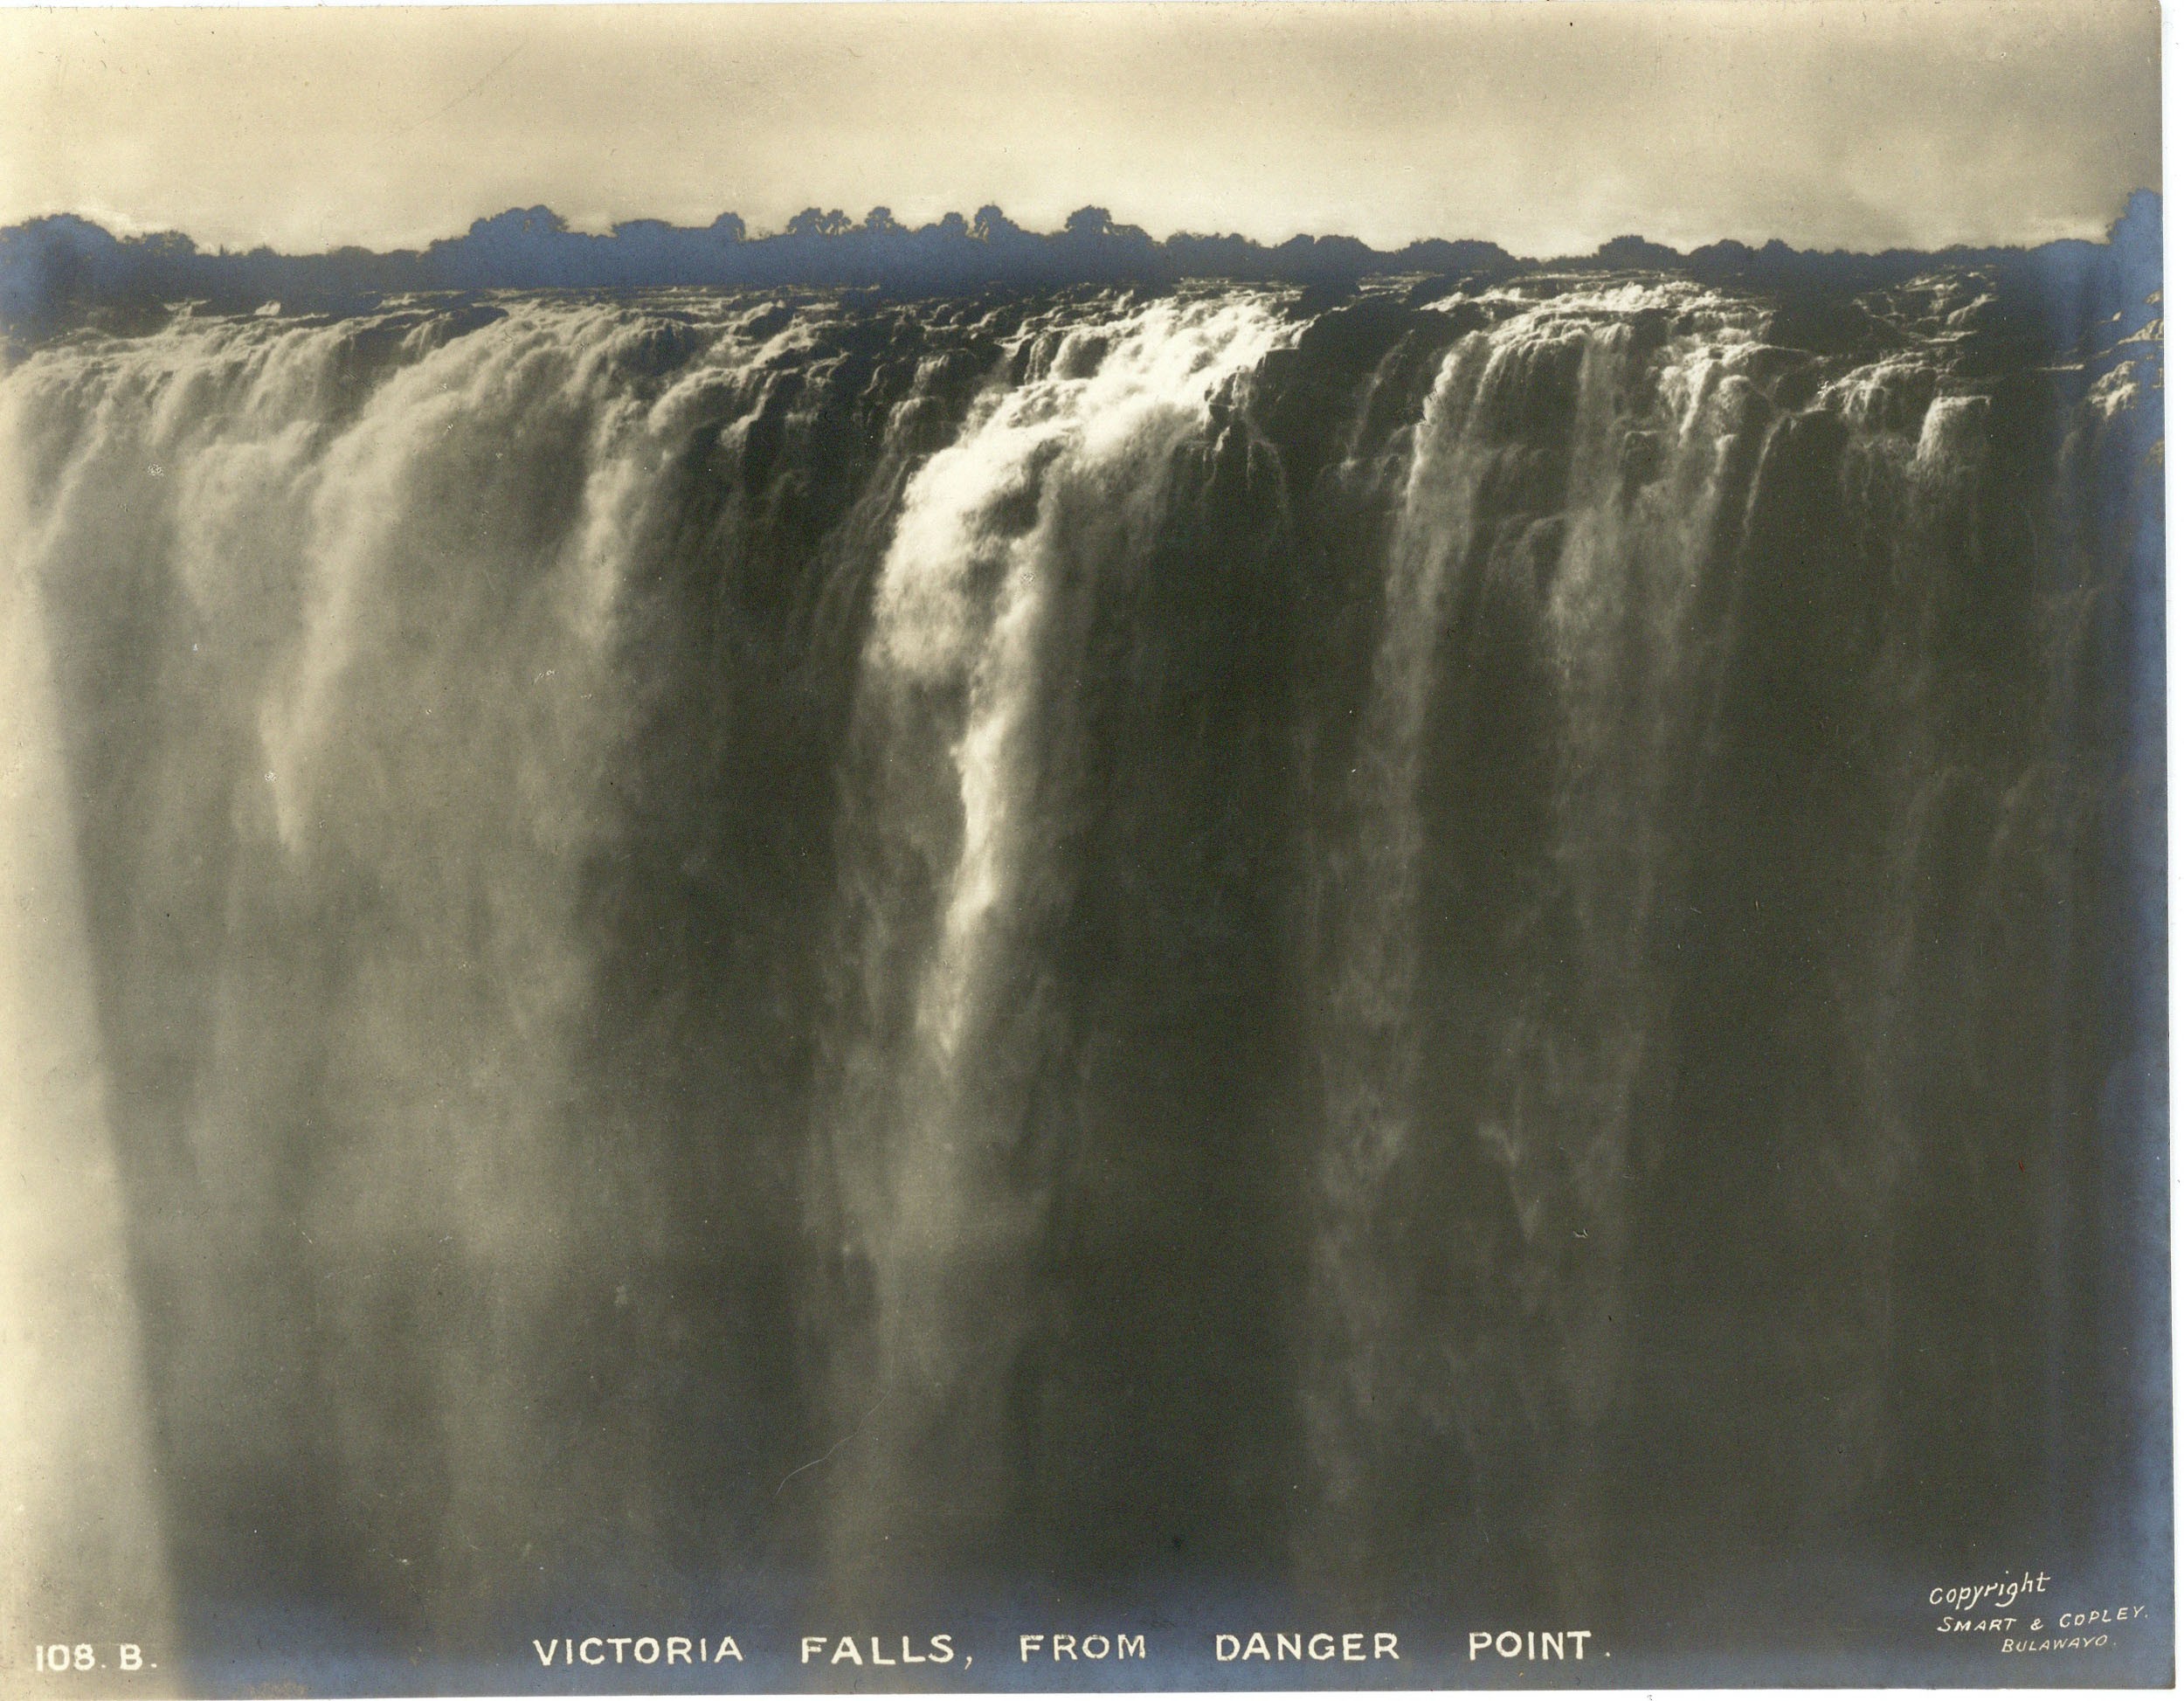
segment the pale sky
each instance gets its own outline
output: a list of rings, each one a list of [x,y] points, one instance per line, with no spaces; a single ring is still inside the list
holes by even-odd
[[[995,201],[1021,225],[1046,230],[1088,203],[1152,232],[1344,232],[1386,246],[1425,235],[1487,238],[1526,254],[1579,252],[1626,232],[1686,247],[1723,237],[1853,249],[2100,235],[2134,187],[2160,188],[2158,8],[2149,0],[1447,0],[1423,5],[1258,3],[778,5],[0,10],[0,224],[70,211],[125,232],[178,228],[207,246],[415,246],[507,207],[546,203],[585,230],[637,217],[699,225],[734,210],[762,233],[812,204],[860,216],[879,204],[909,224]]]

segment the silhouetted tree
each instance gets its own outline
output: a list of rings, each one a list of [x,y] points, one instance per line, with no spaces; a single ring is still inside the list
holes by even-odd
[[[1019,237],[1023,234],[1021,229],[1007,218],[997,205],[990,204],[979,208],[974,216],[971,225],[971,234],[976,239],[989,243],[1002,241]]]
[[[847,233],[853,226],[845,212],[838,209],[824,212],[814,206],[802,211],[787,223],[784,234],[791,237],[834,237]]]

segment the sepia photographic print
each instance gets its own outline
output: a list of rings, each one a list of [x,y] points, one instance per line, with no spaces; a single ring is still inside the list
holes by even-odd
[[[2160,13],[2147,0],[1525,0],[1303,5],[1299,3],[0,9],[0,1693],[66,1698],[1904,1686],[2139,1688],[2174,1682]]]

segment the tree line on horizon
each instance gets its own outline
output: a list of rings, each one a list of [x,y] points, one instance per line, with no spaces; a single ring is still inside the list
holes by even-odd
[[[356,311],[386,295],[432,290],[636,288],[679,286],[854,287],[923,294],[992,286],[1056,287],[1076,284],[1165,286],[1195,279],[1345,290],[1376,274],[1481,284],[1547,269],[1676,272],[1702,281],[1835,291],[1881,287],[1939,265],[1996,265],[2022,274],[2027,284],[2070,294],[2121,245],[2160,244],[2160,196],[2140,190],[2104,244],[2067,239],[2035,247],[1834,254],[1724,240],[1685,253],[1635,235],[1615,237],[1586,257],[1517,258],[1490,240],[1425,239],[1385,252],[1348,235],[1298,235],[1270,246],[1242,236],[1178,232],[1160,240],[1090,204],[1070,214],[1057,232],[1029,232],[992,204],[911,228],[880,205],[857,222],[840,210],[805,209],[776,233],[757,235],[732,211],[702,227],[638,218],[597,235],[577,232],[547,206],[508,210],[418,250],[375,251],[352,245],[314,255],[204,250],[176,232],[121,238],[77,215],[52,215],[0,231],[0,330],[12,342],[34,342],[68,328],[194,300],[219,311],[248,311],[273,301],[297,311]]]

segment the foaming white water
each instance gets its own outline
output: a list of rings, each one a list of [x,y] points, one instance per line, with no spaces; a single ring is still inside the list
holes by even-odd
[[[434,316],[321,326],[185,321],[156,337],[48,351],[9,375],[11,483],[25,487],[10,592],[69,611],[50,651],[75,671],[62,693],[105,883],[93,930],[114,959],[96,1018],[86,996],[70,1043],[114,1047],[133,1082],[121,1104],[140,1158],[176,1187],[136,1228],[156,1282],[175,1287],[166,1408],[238,1482],[311,1473],[355,1496],[387,1539],[371,1556],[393,1579],[430,1562],[456,1613],[469,1574],[494,1575],[569,1483],[536,1421],[533,1367],[598,1214],[627,1177],[598,1167],[567,1114],[593,951],[577,913],[585,867],[612,829],[611,778],[627,712],[614,656],[622,586],[653,526],[663,461],[714,391],[739,383],[747,348],[667,383],[644,377],[643,344],[661,328],[638,312],[529,306],[465,333]],[[301,1399],[335,1441],[331,1470],[288,1460]],[[306,1326],[282,1315],[307,1303],[322,1332],[301,1382],[261,1373],[301,1351]],[[70,901],[59,887],[31,911],[56,928]],[[142,1396],[117,1401],[115,1422],[141,1421]]]
[[[29,524],[17,407],[0,395],[0,660],[10,685],[0,699],[0,1507],[9,1535],[0,1556],[0,1670],[25,1690],[35,1682],[33,1646],[113,1630],[156,1649],[171,1644],[170,1591],[156,1497],[151,1405],[126,1225],[127,1204],[110,1126],[72,812],[41,599],[20,555]],[[174,1680],[146,1672],[149,1693],[174,1693]]]
[[[1643,941],[1675,826],[1663,812],[1672,742],[1699,684],[1692,607],[1732,451],[1766,412],[1738,369],[1752,348],[1751,323],[1695,289],[1635,286],[1539,302],[1448,349],[1425,408],[1386,548],[1380,632],[1351,783],[1353,828],[1340,849],[1341,907],[1319,1031],[1323,1121],[1314,1255],[1313,1365],[1303,1398],[1323,1503],[1320,1559],[1338,1572],[1377,1540],[1367,1486],[1387,1481],[1389,1437],[1439,1435],[1469,1451],[1494,1369],[1476,1361],[1507,1352],[1509,1318],[1546,1306],[1559,1385],[1542,1398],[1593,1410],[1613,1380],[1599,1338],[1622,1241],[1627,1107],[1656,998],[1646,981]],[[1429,736],[1453,667],[1478,665],[1480,643],[1535,645],[1557,746],[1546,859],[1582,958],[1552,988],[1511,988],[1510,1012],[1487,1054],[1459,1065],[1478,1089],[1471,1126],[1422,1122],[1421,1075],[1432,1028],[1420,984],[1424,852],[1476,828],[1426,818],[1421,796]],[[1524,1255],[1493,1292],[1420,1340],[1411,1325],[1420,1269],[1471,1252],[1413,1244],[1399,1228],[1425,1177],[1459,1172],[1477,1157],[1501,1171]],[[1566,469],[1539,509],[1496,510],[1545,426],[1511,432],[1510,409],[1568,408]],[[1466,592],[1524,609],[1530,633],[1482,638]],[[1693,315],[1690,329],[1641,346],[1632,315],[1669,308]],[[1552,522],[1552,559],[1534,569],[1531,540]],[[1586,1268],[1568,1269],[1567,1244],[1587,1241]],[[1470,711],[1491,717],[1517,707],[1497,697]],[[1434,1232],[1460,1241],[1467,1225],[1447,1220]],[[1501,924],[1532,925],[1520,908]]]
[[[846,1422],[873,1409],[860,1468],[840,1470],[835,1534],[850,1571],[882,1535],[902,1539],[921,1498],[919,1460],[945,1449],[957,1485],[1006,1466],[1003,1385],[1029,1318],[1026,1263],[1053,1170],[1031,1096],[1065,1021],[1042,939],[1068,902],[1072,876],[1056,852],[1073,825],[1079,751],[1074,692],[1103,572],[1143,557],[1161,520],[1176,453],[1205,431],[1213,396],[1289,333],[1260,301],[1165,302],[1102,322],[1033,333],[1025,382],[988,391],[955,444],[934,456],[910,481],[880,575],[860,688],[860,737],[874,795],[852,799],[842,828],[846,957],[854,966],[837,1089],[819,1145],[831,1165],[837,1256],[869,1284],[864,1360],[845,1377],[837,1410]],[[997,1481],[972,1497],[977,1517],[1004,1511],[1007,1488]]]
[[[1508,357],[1510,342],[1483,332],[1465,337],[1446,354],[1412,442],[1411,461],[1387,552],[1381,631],[1351,783],[1360,829],[1347,849],[1349,902],[1325,1001],[1321,1080],[1324,1115],[1317,1170],[1321,1218],[1313,1249],[1315,1379],[1303,1391],[1305,1420],[1329,1507],[1347,1509],[1374,1466],[1357,1428],[1383,1379],[1373,1361],[1383,1317],[1395,1308],[1373,1250],[1377,1200],[1392,1167],[1411,1141],[1420,1037],[1415,1019],[1418,861],[1425,832],[1417,799],[1422,743],[1452,576],[1469,547],[1477,479],[1490,453],[1472,429],[1472,407],[1492,363]]]

